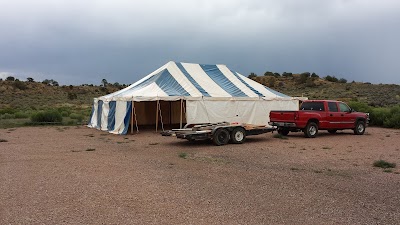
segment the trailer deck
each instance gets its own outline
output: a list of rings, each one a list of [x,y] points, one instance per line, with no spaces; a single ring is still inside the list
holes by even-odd
[[[239,123],[220,122],[218,123],[192,124],[188,124],[182,129],[173,129],[160,133],[164,136],[175,136],[181,139],[187,139],[188,141],[205,140],[212,140],[215,145],[224,145],[229,142],[237,144],[240,144],[244,142],[247,136],[261,134],[275,131],[276,128],[267,126]]]

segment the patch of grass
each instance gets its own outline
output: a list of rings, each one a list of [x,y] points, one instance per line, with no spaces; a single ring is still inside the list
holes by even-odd
[[[327,149],[325,150],[331,149],[333,148],[325,146],[323,147],[321,148],[323,149]]]
[[[392,169],[384,169],[383,172],[390,173],[394,172],[393,171]]]
[[[396,166],[396,164],[395,163],[391,163],[384,160],[378,160],[374,162],[373,165],[374,167],[385,168],[395,168]]]
[[[95,151],[95,148],[89,148],[84,151]]]
[[[323,173],[323,171],[319,170],[313,170],[314,173]]]
[[[149,143],[149,145],[158,145],[160,143],[156,142],[151,142],[153,143]]]
[[[274,134],[273,137],[275,138],[284,139],[288,139],[287,136],[282,135],[278,133],[276,134]]]
[[[0,139],[0,142],[8,142],[8,140],[2,139]]]
[[[301,170],[298,168],[293,167],[291,168],[290,169],[290,170],[295,171]]]
[[[181,152],[181,154],[180,152],[178,156],[181,158],[186,159],[187,157],[187,153],[183,152]]]

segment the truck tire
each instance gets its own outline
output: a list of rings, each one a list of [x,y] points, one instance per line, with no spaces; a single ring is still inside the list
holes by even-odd
[[[338,131],[335,129],[331,129],[327,131],[331,134],[334,134]]]
[[[284,128],[278,128],[278,132],[277,130],[278,134],[284,135],[282,136],[287,136],[289,134],[289,130]]]
[[[358,120],[356,123],[356,125],[354,129],[354,134],[359,135],[363,135],[365,131],[365,122],[361,120]]]
[[[221,128],[217,130],[216,130],[214,134],[213,135],[213,140],[214,144],[218,146],[227,144],[229,141],[230,136],[228,131],[225,129]]]
[[[246,134],[245,129],[241,128],[242,127],[239,127],[235,128],[232,132],[230,136],[231,140],[232,143],[236,144],[240,144],[244,142],[246,138]]]
[[[304,130],[305,137],[310,138],[315,138],[317,136],[318,132],[318,125],[314,122],[309,122]]]

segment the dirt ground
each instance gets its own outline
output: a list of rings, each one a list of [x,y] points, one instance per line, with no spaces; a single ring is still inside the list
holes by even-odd
[[[365,135],[355,136],[349,130],[332,135],[322,130],[316,139],[305,139],[302,133],[291,133],[287,139],[274,138],[272,133],[249,137],[245,144],[215,146],[207,142],[192,143],[172,137],[165,137],[150,131],[124,136],[114,135],[81,126],[77,127],[29,127],[0,130],[0,175],[0,224],[400,224],[400,130],[394,130],[368,127]],[[397,167],[391,171],[373,167],[373,162],[380,159],[397,163]]]

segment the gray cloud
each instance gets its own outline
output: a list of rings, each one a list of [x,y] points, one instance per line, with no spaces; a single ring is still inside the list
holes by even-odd
[[[245,75],[255,72],[261,75],[266,71],[286,72],[316,72],[322,76],[335,75],[350,80],[378,83],[400,83],[400,66],[397,62],[397,54],[400,50],[398,43],[400,39],[400,2],[393,0],[372,1],[350,0],[334,0],[330,1],[308,0],[299,1],[291,0],[223,0],[161,1],[157,0],[139,1],[101,1],[97,0],[81,1],[64,1],[60,0],[34,1],[13,0],[0,3],[0,72],[9,72],[50,78],[66,84],[99,83],[103,77],[112,82],[132,83],[170,60],[201,63],[222,63]]]

